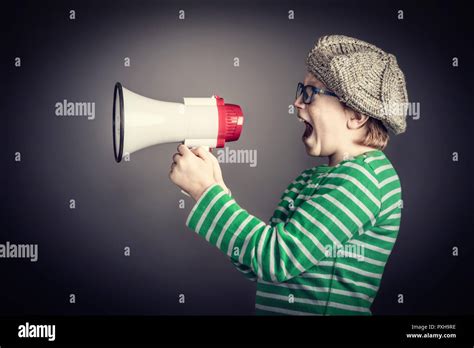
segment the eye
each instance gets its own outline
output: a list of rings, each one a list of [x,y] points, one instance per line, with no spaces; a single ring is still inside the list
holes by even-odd
[[[311,99],[313,92],[313,88],[312,90],[311,86],[306,86],[305,89],[305,97],[306,95],[305,102],[308,103]]]

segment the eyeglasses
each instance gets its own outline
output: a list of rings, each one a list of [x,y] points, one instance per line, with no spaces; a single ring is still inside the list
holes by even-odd
[[[314,86],[308,85],[305,86],[303,83],[299,82],[297,86],[296,94],[296,98],[297,100],[302,93],[303,95],[303,102],[306,104],[311,104],[314,95],[317,94],[327,95],[337,97],[337,95],[332,92]]]

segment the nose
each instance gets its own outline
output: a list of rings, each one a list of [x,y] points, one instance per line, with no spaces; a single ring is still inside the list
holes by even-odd
[[[300,109],[304,109],[305,108],[305,104],[303,102],[303,95],[301,95],[297,98],[296,98],[293,104],[296,107]]]

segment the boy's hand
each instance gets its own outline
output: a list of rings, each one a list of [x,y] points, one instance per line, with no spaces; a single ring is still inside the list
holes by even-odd
[[[178,153],[173,154],[173,161],[169,175],[172,182],[188,193],[197,201],[205,190],[210,186],[218,181],[214,178],[214,168],[215,164],[211,158],[215,158],[203,147],[199,147],[192,152],[187,146],[180,144],[178,147]]]
[[[213,173],[215,181],[228,193],[230,193],[230,191],[225,184],[222,176],[222,172],[220,166],[220,165],[216,157],[210,152],[201,147],[199,147],[191,150],[191,151],[197,155],[200,153],[204,156],[208,157],[211,161],[213,165]]]

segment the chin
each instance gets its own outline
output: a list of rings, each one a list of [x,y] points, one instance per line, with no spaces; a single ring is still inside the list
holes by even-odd
[[[322,155],[319,152],[314,150],[315,149],[307,149],[306,151],[309,156],[315,157],[319,157]]]
[[[306,151],[309,156],[317,157],[321,156],[321,149],[319,145],[315,139],[309,138],[304,140],[304,143]]]

